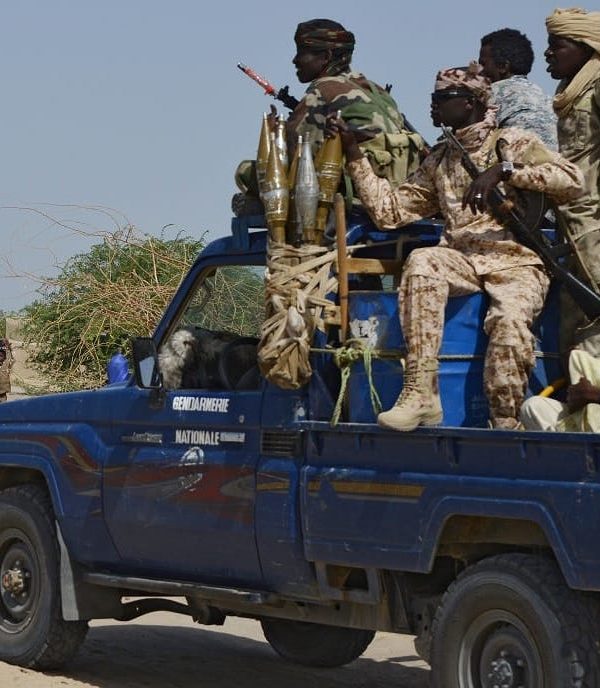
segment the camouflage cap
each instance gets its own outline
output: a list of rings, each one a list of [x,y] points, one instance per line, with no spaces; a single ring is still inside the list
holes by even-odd
[[[355,38],[353,33],[346,30],[340,25],[340,29],[326,28],[318,25],[325,20],[316,19],[298,24],[294,39],[298,47],[307,47],[317,50],[340,49],[352,52],[355,45]]]
[[[435,86],[435,90],[444,90],[453,87],[462,87],[472,92],[477,99],[487,105],[491,95],[491,83],[489,79],[482,74],[483,68],[478,62],[472,61],[468,66],[462,67],[447,68],[439,71],[436,77]]]

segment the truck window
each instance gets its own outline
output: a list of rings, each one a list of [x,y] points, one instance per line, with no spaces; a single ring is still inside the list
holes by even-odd
[[[182,316],[179,327],[199,327],[214,331],[225,331],[242,336],[251,336],[258,337],[264,313],[264,266],[228,266],[218,268],[209,276],[202,280]]]
[[[222,389],[239,390],[258,389],[261,379],[257,363],[257,344],[264,311],[264,266],[223,266],[202,275],[194,291],[159,351],[159,364],[166,389]]]

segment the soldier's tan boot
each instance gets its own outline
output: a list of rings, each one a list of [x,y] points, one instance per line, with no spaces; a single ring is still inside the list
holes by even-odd
[[[380,413],[377,419],[378,425],[384,428],[400,431],[410,431],[421,425],[436,425],[442,421],[443,413],[439,394],[438,375],[438,364],[437,359],[423,359],[408,362],[405,370],[403,390],[395,404],[390,410]]]

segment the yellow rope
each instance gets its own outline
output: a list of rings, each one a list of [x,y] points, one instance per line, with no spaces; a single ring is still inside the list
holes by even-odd
[[[381,402],[373,381],[372,372],[372,358],[377,356],[377,352],[372,348],[365,346],[364,341],[359,339],[351,339],[346,342],[346,346],[335,349],[333,352],[334,361],[341,372],[341,380],[340,389],[333,413],[330,423],[333,428],[337,425],[341,416],[343,401],[345,397],[348,382],[350,377],[352,364],[361,359],[363,360],[364,365],[369,385],[370,398],[374,412],[377,414],[382,410]]]

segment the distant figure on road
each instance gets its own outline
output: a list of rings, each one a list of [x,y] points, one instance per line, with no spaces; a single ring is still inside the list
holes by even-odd
[[[12,348],[8,339],[3,337],[0,341],[0,403],[7,401],[7,394],[11,392],[11,385],[10,374],[13,363]]]

